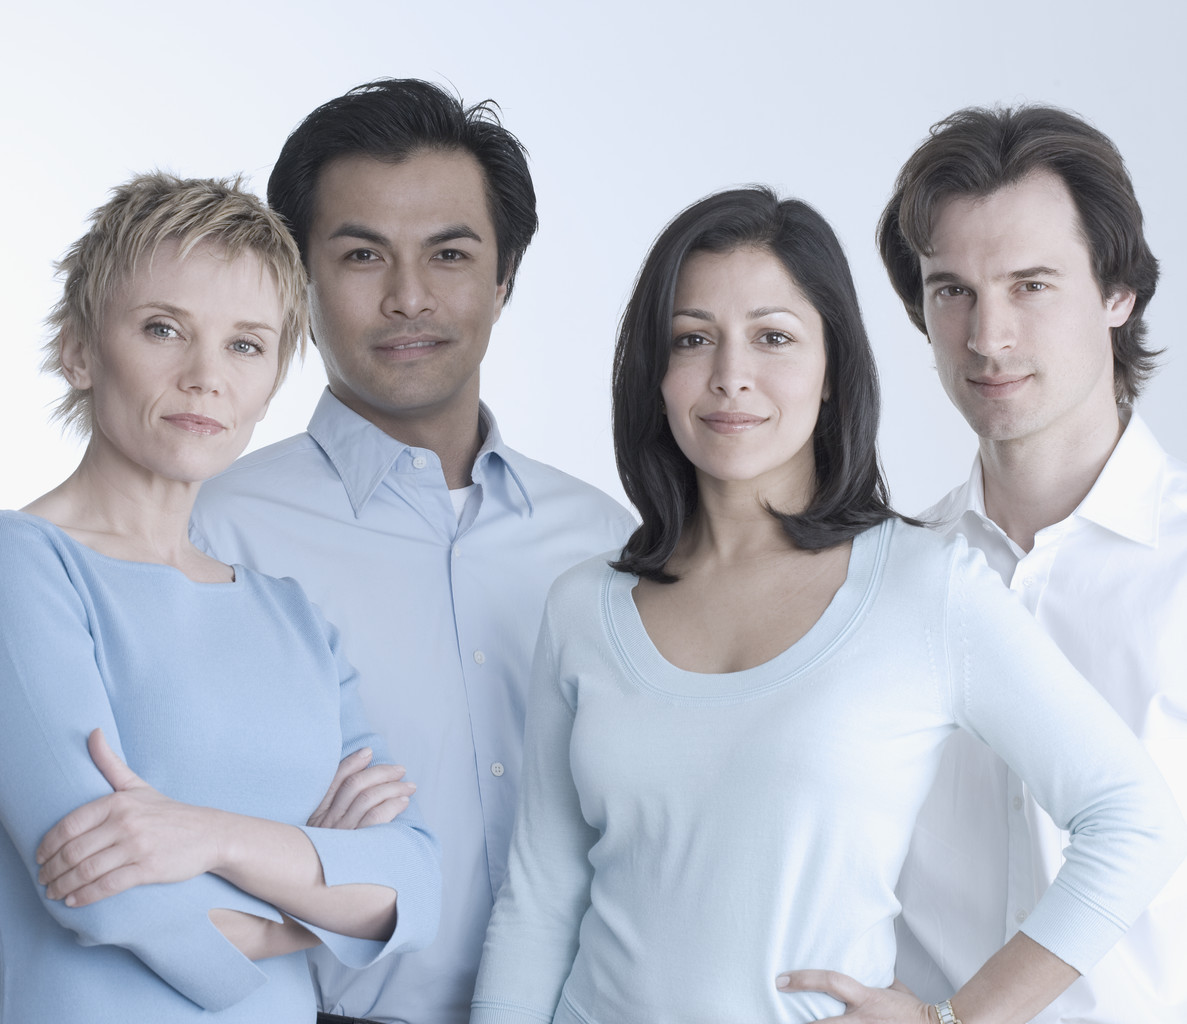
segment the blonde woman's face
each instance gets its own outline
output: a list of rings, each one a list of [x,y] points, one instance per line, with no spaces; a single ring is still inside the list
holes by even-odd
[[[96,339],[89,347],[65,342],[61,356],[68,381],[75,387],[92,391],[93,429],[91,448],[137,472],[187,482],[200,482],[225,468],[245,449],[255,425],[265,414],[277,376],[283,312],[274,274],[250,251],[229,260],[219,248],[201,245],[180,259],[176,242],[167,241],[108,301]]]

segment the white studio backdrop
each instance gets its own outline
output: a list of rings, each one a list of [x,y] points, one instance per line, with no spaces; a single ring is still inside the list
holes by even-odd
[[[1168,351],[1139,407],[1169,451],[1187,457],[1187,357],[1180,329],[1187,317],[1187,192],[1182,185],[1187,158],[1187,64],[1182,59],[1187,7],[1174,0],[1117,5],[1091,0],[995,6],[771,1],[562,3],[365,0],[335,8],[306,0],[192,4],[63,1],[9,9],[0,52],[4,157],[0,171],[6,202],[0,268],[5,325],[0,348],[0,507],[19,507],[66,477],[78,460],[80,446],[47,422],[59,384],[37,373],[43,318],[58,295],[52,267],[112,185],[154,166],[189,177],[244,173],[262,195],[275,156],[291,128],[315,106],[357,84],[380,76],[421,77],[454,87],[468,103],[492,97],[529,151],[542,221],[483,365],[483,391],[511,445],[621,496],[611,452],[608,385],[615,325],[646,249],[663,224],[683,206],[719,188],[760,181],[816,205],[846,245],[881,370],[884,394],[881,446],[896,505],[916,512],[966,476],[976,441],[940,391],[925,339],[908,324],[872,245],[874,228],[898,168],[935,121],[961,106],[1042,102],[1075,109],[1112,137],[1126,157],[1162,268],[1162,281],[1148,314],[1151,340]],[[252,447],[301,431],[325,381],[313,350],[280,392]]]

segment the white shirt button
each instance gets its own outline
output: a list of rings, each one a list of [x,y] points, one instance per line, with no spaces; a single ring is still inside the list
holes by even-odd
[[[496,777],[501,777],[504,773],[505,769],[502,762],[497,761],[491,764],[490,769],[491,773]]]
[[[452,550],[452,556],[456,558],[460,556],[460,545],[455,544]]]
[[[1015,920],[1018,924],[1024,923],[1028,916],[1027,911],[1023,910],[1018,910],[1014,916]]]
[[[427,464],[427,459],[423,456],[415,456],[412,461],[414,468],[419,469],[423,469]]]
[[[1013,806],[1015,810],[1021,810],[1023,806],[1023,798],[1020,796],[1015,796],[1012,801]]]
[[[1035,582],[1034,577],[1030,576],[1024,577],[1023,583],[1024,587],[1029,588],[1033,586]]]
[[[476,664],[481,665],[485,663],[486,657],[483,651],[477,649],[473,654],[473,658]]]

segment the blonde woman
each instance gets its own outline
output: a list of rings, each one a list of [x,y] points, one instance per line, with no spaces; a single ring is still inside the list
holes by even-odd
[[[63,261],[64,293],[50,320],[56,331],[45,362],[69,385],[60,413],[90,436],[73,476],[20,511],[0,513],[0,996],[5,1021],[312,1021],[316,1007],[302,950],[321,941],[347,964],[361,966],[391,951],[425,945],[435,932],[439,884],[436,843],[407,802],[411,790],[363,722],[350,667],[337,655],[337,636],[294,584],[217,562],[190,545],[186,528],[197,487],[241,453],[305,332],[304,277],[295,246],[279,220],[235,184],[153,174],[119,186]]]

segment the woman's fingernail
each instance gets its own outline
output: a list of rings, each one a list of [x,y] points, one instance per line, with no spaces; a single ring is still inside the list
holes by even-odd
[[[776,987],[782,989],[786,988],[790,982],[790,975],[786,974],[781,974],[776,979]]]

